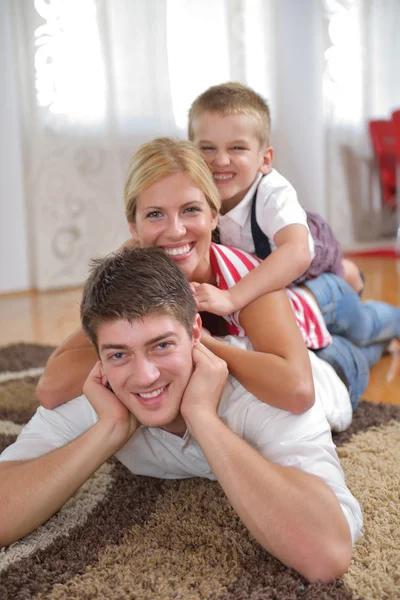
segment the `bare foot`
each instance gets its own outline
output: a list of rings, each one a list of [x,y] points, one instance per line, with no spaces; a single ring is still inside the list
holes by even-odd
[[[388,346],[386,350],[386,353],[394,355],[396,355],[400,354],[400,340],[396,339],[393,339]]]
[[[357,294],[361,295],[364,288],[364,282],[359,269],[353,262],[348,259],[342,259],[342,263],[344,270],[343,277],[350,286],[355,290]]]

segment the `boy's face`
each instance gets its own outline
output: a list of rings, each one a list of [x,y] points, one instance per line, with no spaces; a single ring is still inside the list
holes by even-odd
[[[161,427],[174,433],[184,433],[186,426],[180,414],[180,407],[183,395],[193,370],[192,351],[195,344],[199,341],[201,322],[199,316],[193,327],[193,339],[190,338],[184,326],[174,318],[166,314],[155,313],[132,323],[121,320],[103,323],[98,329],[98,345],[104,372],[113,391],[123,404],[136,416],[140,423],[148,427]]]
[[[211,169],[222,200],[228,210],[232,208],[242,200],[253,183],[258,173],[267,173],[271,167],[273,155],[273,148],[260,148],[260,143],[254,132],[255,124],[249,116],[242,114],[224,116],[213,112],[204,112],[193,121],[194,143],[200,150]]]

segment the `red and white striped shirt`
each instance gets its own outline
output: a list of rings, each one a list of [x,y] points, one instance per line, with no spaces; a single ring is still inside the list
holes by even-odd
[[[318,306],[309,295],[300,288],[292,286],[285,289],[290,302],[297,322],[307,347],[311,349],[320,349],[330,344],[332,339]],[[233,286],[249,272],[259,265],[262,261],[256,257],[244,251],[219,244],[212,243],[210,249],[210,263],[212,272],[216,280],[216,286],[222,290],[226,290]],[[229,325],[229,334],[240,336],[247,336],[239,321],[240,310],[225,317]]]

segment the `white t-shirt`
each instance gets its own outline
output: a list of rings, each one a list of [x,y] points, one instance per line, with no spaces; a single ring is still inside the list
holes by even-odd
[[[298,201],[297,194],[292,185],[273,168],[265,177],[260,172],[246,195],[239,204],[225,214],[219,217],[220,240],[222,244],[239,248],[255,255],[255,248],[251,228],[251,210],[252,200],[257,190],[256,219],[259,227],[268,238],[271,246],[271,251],[275,250],[274,237],[277,232],[284,227],[291,224],[303,224],[309,231],[306,214]],[[309,247],[313,259],[314,256],[314,243],[311,233],[309,232]]]
[[[321,400],[323,393],[332,404],[337,404],[337,397],[346,398],[350,407],[350,402],[346,388],[330,367],[314,356],[312,360],[316,392],[316,402],[312,409],[301,415],[295,415],[261,402],[243,388],[239,382],[230,376],[227,382],[218,409],[218,414],[228,427],[246,441],[271,462],[298,468],[322,479],[335,493],[350,527],[353,543],[361,536],[362,524],[362,513],[359,505],[346,486],[343,473],[333,443],[330,429]],[[158,428],[148,428],[141,426],[123,448],[116,453],[117,457],[132,473],[163,478],[178,478],[199,477],[215,479],[199,445],[188,433],[182,438]],[[44,455],[73,440],[95,424],[98,416],[84,395],[52,410],[40,407],[21,433],[16,442],[4,450],[0,457],[0,461],[28,460]],[[247,339],[230,337],[225,341],[244,347],[250,347]]]

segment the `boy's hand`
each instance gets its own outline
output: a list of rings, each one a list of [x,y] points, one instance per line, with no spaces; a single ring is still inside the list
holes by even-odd
[[[99,360],[91,371],[83,387],[83,391],[96,412],[98,416],[99,420],[111,422],[115,427],[118,436],[121,440],[121,446],[129,440],[140,424],[136,418],[117,397],[111,389],[107,387],[108,383],[103,371],[102,365]]]
[[[230,315],[240,308],[235,305],[232,294],[230,290],[222,290],[212,285],[206,283],[201,284],[192,281],[191,285],[196,300],[198,311],[206,311],[221,316]]]
[[[219,358],[210,351],[202,344],[198,344],[193,350],[194,371],[185,390],[181,406],[181,413],[186,422],[187,426],[191,431],[191,424],[200,416],[216,415],[218,404],[228,376],[228,370],[226,362]]]

